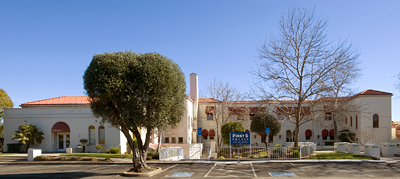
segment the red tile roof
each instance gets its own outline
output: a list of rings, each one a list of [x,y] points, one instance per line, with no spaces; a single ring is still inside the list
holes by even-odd
[[[389,93],[381,91],[373,90],[370,89],[366,90],[356,95],[394,95],[391,93]]]
[[[89,96],[62,96],[60,97],[59,97],[47,99],[35,101],[23,103],[21,103],[21,106],[25,106],[42,105],[89,105],[90,103],[88,97]]]
[[[219,101],[212,98],[199,98],[199,103],[215,103],[219,102]]]

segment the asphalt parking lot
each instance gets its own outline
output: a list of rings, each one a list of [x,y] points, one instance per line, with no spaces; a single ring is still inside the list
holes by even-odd
[[[196,178],[226,178],[230,177],[239,178],[270,178],[275,176],[291,174],[298,178],[323,178],[327,177],[340,178],[381,178],[385,177],[392,178],[400,178],[400,162],[394,162],[390,163],[386,162],[377,163],[361,162],[343,163],[339,162],[311,163],[298,163],[285,162],[281,163],[267,162],[220,162],[216,163],[202,162],[191,162],[187,163],[154,163],[149,165],[160,167],[164,170],[160,173],[149,177],[152,178],[181,178],[185,177]],[[103,163],[92,163],[88,164],[82,163],[52,162],[28,164],[21,162],[13,162],[15,163],[0,164],[0,178],[122,178],[128,178],[121,175],[125,171],[129,170],[131,164]],[[137,178],[149,178],[147,177],[134,177]]]
[[[185,177],[196,178],[272,178],[280,176],[286,176],[290,179],[289,175],[299,178],[324,178],[328,177],[333,178],[400,178],[400,160],[384,161],[338,162],[312,162],[305,160],[301,161],[297,160],[292,162],[282,161],[275,162],[267,161],[247,161],[239,162],[235,161],[225,162],[190,161],[186,162],[165,162],[155,161],[149,162],[150,166],[162,167],[162,172],[152,175],[150,178],[185,178]],[[0,157],[0,178],[118,178],[122,179],[127,177],[120,175],[131,168],[130,159],[123,160],[119,162],[69,162],[63,161],[41,162],[27,162],[27,157],[22,155],[4,155]],[[149,178],[147,177],[134,177],[137,178]]]

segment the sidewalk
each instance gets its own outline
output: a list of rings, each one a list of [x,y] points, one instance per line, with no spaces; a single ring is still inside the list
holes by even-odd
[[[330,160],[324,159],[316,160],[318,159],[312,160],[305,159],[299,160],[248,160],[242,159],[238,162],[243,163],[261,163],[265,162],[278,163],[334,163],[353,162],[351,163],[358,162],[373,162],[371,163],[380,162],[391,162],[389,163],[400,162],[400,157],[392,156],[383,156],[378,160],[366,160],[340,159]],[[237,160],[232,160],[217,159],[213,160],[195,160],[173,161],[169,161],[151,160],[147,163],[237,163]],[[28,162],[27,159],[27,154],[12,154],[10,155],[0,155],[0,163],[24,162]],[[111,158],[112,163],[124,164],[128,164],[132,163],[132,159],[128,158]],[[58,156],[63,153],[45,153],[41,155],[48,156]],[[68,163],[89,163],[86,161],[68,161]],[[323,152],[331,152],[333,151],[321,151]],[[58,161],[50,161],[55,163]],[[65,161],[61,161],[64,163]]]

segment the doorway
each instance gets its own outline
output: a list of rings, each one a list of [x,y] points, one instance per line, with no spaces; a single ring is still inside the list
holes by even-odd
[[[65,149],[70,147],[70,133],[58,133],[56,134],[57,140],[57,151],[64,152],[66,151],[67,150]]]

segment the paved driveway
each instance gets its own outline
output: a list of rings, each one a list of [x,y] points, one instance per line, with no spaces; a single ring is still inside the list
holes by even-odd
[[[286,162],[282,163],[266,162],[221,162],[217,163],[199,162],[191,163],[155,163],[150,165],[164,168],[162,172],[150,177],[151,178],[183,178],[173,176],[187,176],[191,178],[270,178],[276,175],[292,174],[298,178],[323,178],[327,177],[340,178],[380,178],[384,177],[399,178],[400,162],[384,162],[378,163],[358,162],[354,163],[338,162],[310,163],[294,163]],[[126,178],[120,174],[130,169],[131,165],[124,163],[119,164],[115,163],[94,163],[52,162],[38,162],[32,163],[22,162],[0,163],[0,178]]]

